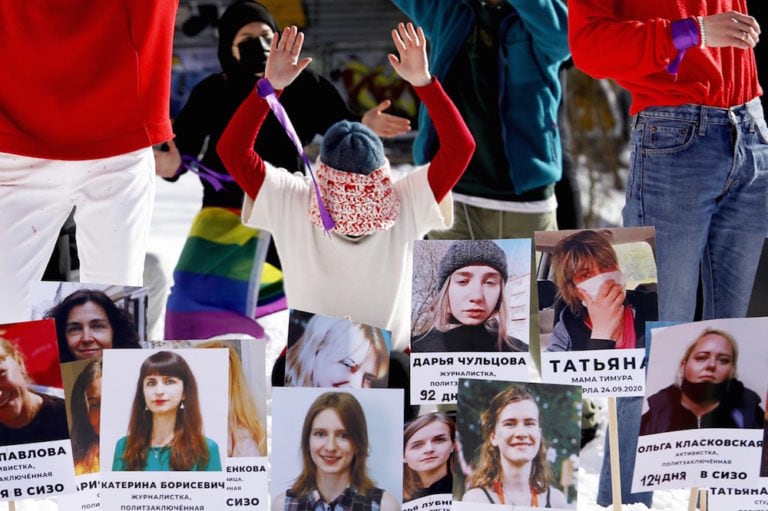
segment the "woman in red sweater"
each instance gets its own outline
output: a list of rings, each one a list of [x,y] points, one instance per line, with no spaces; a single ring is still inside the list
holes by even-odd
[[[633,94],[632,113],[637,114],[632,125],[630,165],[623,218],[625,226],[655,225],[659,295],[659,320],[686,322],[694,319],[697,285],[701,274],[704,318],[745,316],[763,240],[768,232],[768,134],[759,97],[763,93],[758,82],[753,49],[760,37],[760,25],[747,13],[746,0],[679,0],[672,2],[638,2],[626,0],[570,0],[569,5],[569,38],[575,65],[596,78],[612,78]],[[619,413],[622,435],[622,478],[623,500],[627,501],[633,461],[633,445],[639,425],[641,400],[620,400]],[[603,484],[597,501],[604,505],[610,504],[609,484]]]
[[[173,32],[178,1],[108,0],[96,3],[89,0],[68,0],[64,2],[6,2],[0,10],[0,68],[4,74],[0,84],[0,283],[0,323],[27,319],[28,287],[41,278],[61,227],[74,207],[81,282],[141,285],[147,238],[154,198],[154,164],[151,146],[173,137],[168,113]]]

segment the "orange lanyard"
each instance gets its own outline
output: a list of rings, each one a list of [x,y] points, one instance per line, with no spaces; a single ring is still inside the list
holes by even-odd
[[[493,484],[493,490],[497,495],[499,499],[501,504],[505,504],[505,497],[503,487],[499,481],[495,481]],[[539,507],[538,500],[538,495],[531,485],[531,507]]]

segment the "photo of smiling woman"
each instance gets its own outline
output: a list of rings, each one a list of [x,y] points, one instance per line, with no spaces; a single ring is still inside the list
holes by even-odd
[[[302,312],[293,310],[291,316],[286,363],[285,385],[289,387],[313,387],[358,388],[386,387],[389,364],[389,332],[381,329],[349,320]],[[296,330],[304,329],[295,343],[290,341],[291,336],[297,336]]]
[[[441,411],[420,416],[407,424],[404,431],[403,474],[403,496],[405,502],[432,495],[443,494],[451,494],[453,485],[452,472],[452,458],[455,448],[455,440],[456,426],[453,420]]]
[[[459,509],[472,509],[471,504],[495,504],[546,508],[571,509],[576,507],[575,498],[571,502],[554,484],[562,475],[563,461],[578,457],[579,448],[581,391],[578,386],[543,384],[530,384],[473,380],[463,380],[459,389],[458,413],[462,455],[466,457],[471,473],[464,481],[457,481],[454,497],[462,503]],[[545,429],[550,437],[549,443],[545,436]],[[489,403],[485,408],[481,403]]]
[[[133,319],[127,311],[116,306],[112,299],[102,291],[91,289],[78,289],[45,313],[45,318],[54,318],[56,325],[60,361],[65,362],[100,357],[103,349],[118,348],[140,348],[139,337]]]
[[[412,325],[411,348],[412,352],[528,352],[528,345],[507,333],[509,311],[505,290],[509,276],[507,256],[498,244],[489,240],[461,240],[452,242],[435,267],[426,269],[421,266],[414,270],[427,275],[415,275],[414,294],[419,293],[418,278],[430,280],[431,287],[425,300],[414,298],[415,311]]]
[[[199,401],[197,381],[188,364],[182,356],[172,351],[158,351],[145,359],[141,365],[136,385],[128,426],[128,434],[118,440],[115,448],[112,467],[112,471],[218,471],[222,469],[218,444],[203,434],[203,423]]]
[[[311,404],[304,418],[300,435],[301,469],[290,488],[273,497],[271,509],[275,511],[314,511],[318,509],[337,511],[400,511],[400,505],[397,498],[391,493],[377,486],[368,474],[368,461],[370,449],[369,436],[369,426],[362,406],[355,396],[347,392],[326,392],[319,395]],[[390,392],[369,390],[365,392]],[[286,391],[298,389],[279,389]]]
[[[0,446],[45,442],[56,440],[66,440],[69,436],[64,399],[57,394],[59,389],[35,385],[30,379],[25,363],[25,354],[18,345],[0,336]],[[26,323],[20,323],[0,328],[0,335],[7,335],[11,337],[9,330],[13,328],[21,329]],[[44,342],[41,338],[29,339],[24,345],[31,349]]]
[[[711,428],[759,429],[764,427],[764,410],[760,405],[761,397],[737,379],[737,365],[739,354],[738,344],[731,334],[722,329],[707,327],[687,347],[680,361],[675,383],[655,393],[648,398],[648,409],[642,416],[640,434],[645,435],[690,429]]]

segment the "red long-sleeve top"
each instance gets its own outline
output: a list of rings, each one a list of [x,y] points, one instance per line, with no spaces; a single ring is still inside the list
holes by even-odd
[[[645,2],[626,0],[569,0],[569,40],[574,62],[578,68],[597,78],[612,78],[633,94],[632,114],[651,106],[676,106],[684,104],[698,104],[725,108],[742,104],[762,94],[757,78],[756,64],[753,51],[730,47],[722,48],[691,48],[687,50],[678,71],[677,77],[666,71],[666,67],[678,53],[673,44],[670,24],[676,20],[716,14],[731,10],[747,14],[746,0],[672,0]]]
[[[474,140],[456,107],[448,97],[436,78],[429,85],[413,88],[425,105],[435,125],[440,142],[440,148],[431,162],[427,173],[428,181],[437,202],[441,201],[458,181],[469,163],[475,148]],[[266,169],[263,159],[253,149],[256,136],[269,111],[268,103],[254,90],[240,106],[222,135],[217,146],[218,153],[227,170],[249,197],[255,199],[258,194],[264,180]]]
[[[0,13],[0,152],[57,160],[84,160],[109,157],[143,148],[172,138],[169,110],[173,31],[178,2],[171,0],[76,0],[48,1],[25,0],[3,2]]]

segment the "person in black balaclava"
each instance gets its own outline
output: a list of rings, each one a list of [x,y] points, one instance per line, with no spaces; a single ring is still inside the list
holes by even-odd
[[[649,410],[642,416],[640,435],[644,435],[699,428],[725,428],[762,429],[764,425],[764,412],[760,405],[760,397],[736,378],[738,347],[734,338],[725,331],[707,327],[688,347],[681,360],[677,383],[659,391],[648,398]]]
[[[174,274],[174,283],[166,310],[165,339],[207,338],[222,333],[245,333],[260,338],[264,333],[252,318],[285,308],[280,271],[267,265],[264,272],[257,271],[263,260],[264,249],[259,250],[258,233],[242,226],[238,217],[244,194],[235,182],[226,180],[227,172],[215,149],[221,134],[239,105],[254,88],[258,77],[263,73],[272,37],[279,29],[271,13],[263,5],[251,0],[238,0],[229,6],[219,20],[218,56],[223,71],[209,76],[194,87],[187,102],[174,121],[175,140],[169,143],[169,152],[155,151],[157,174],[173,182],[187,170],[182,164],[182,156],[198,157],[202,166],[226,176],[214,184],[202,177],[203,193],[202,210],[194,220],[191,231]],[[343,119],[361,121],[381,136],[393,136],[409,131],[409,120],[383,113],[390,101],[384,101],[361,116],[351,112],[336,89],[326,78],[306,69],[282,94],[281,100],[304,146],[336,122]],[[303,170],[296,150],[275,117],[270,113],[255,143],[255,149],[271,164],[295,171]],[[255,313],[251,292],[258,284],[261,288]],[[274,252],[268,263],[279,268],[279,262]]]

